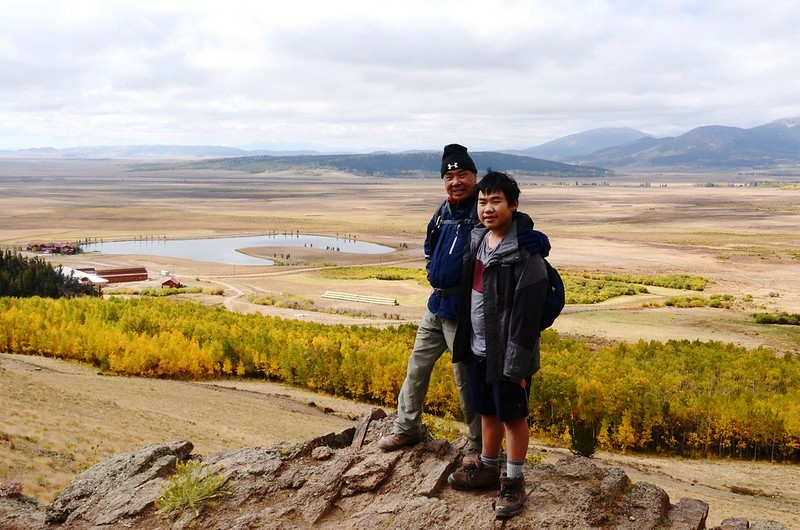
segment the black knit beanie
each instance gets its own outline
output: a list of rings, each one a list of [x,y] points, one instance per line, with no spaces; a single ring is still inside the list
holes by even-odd
[[[441,169],[441,177],[443,178],[448,171],[460,169],[465,169],[477,174],[476,167],[472,159],[467,152],[467,148],[458,144],[450,144],[444,147]]]

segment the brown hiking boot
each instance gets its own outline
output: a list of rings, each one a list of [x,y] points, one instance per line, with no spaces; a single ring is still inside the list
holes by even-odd
[[[495,517],[499,519],[509,518],[517,515],[522,512],[526,498],[526,493],[524,476],[520,475],[513,479],[507,477],[505,473],[499,478],[500,486],[500,492],[497,500],[494,505]]]
[[[461,467],[476,467],[478,462],[480,461],[481,449],[468,448],[466,452],[462,459]]]
[[[475,465],[464,466],[448,476],[448,483],[454,488],[460,490],[491,489],[496,489],[499,485],[500,473],[498,467],[484,464],[478,459]]]
[[[394,451],[403,447],[417,444],[421,441],[421,437],[417,435],[410,435],[398,433],[394,433],[381,437],[377,444],[380,449],[387,452]]]

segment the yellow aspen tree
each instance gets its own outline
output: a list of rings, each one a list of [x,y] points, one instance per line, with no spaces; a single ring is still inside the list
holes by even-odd
[[[630,413],[626,411],[623,415],[621,423],[617,427],[614,438],[615,447],[623,453],[627,452],[627,449],[635,446],[637,439],[636,432],[632,424]]]

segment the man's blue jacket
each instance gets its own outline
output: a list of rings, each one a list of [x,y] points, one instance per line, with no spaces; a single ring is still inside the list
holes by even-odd
[[[436,210],[428,224],[424,247],[428,280],[433,290],[428,300],[427,308],[437,317],[456,321],[462,275],[462,258],[468,246],[472,229],[479,224],[477,212],[477,194],[472,198],[459,204],[454,204],[447,200]],[[516,217],[520,231],[518,238],[519,244],[530,252],[547,257],[551,245],[546,235],[533,229],[533,221],[525,214],[519,212]]]

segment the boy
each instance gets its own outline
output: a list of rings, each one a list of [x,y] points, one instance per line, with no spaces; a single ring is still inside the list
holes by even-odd
[[[517,232],[525,229],[529,218],[517,211],[520,190],[515,180],[507,174],[491,171],[478,182],[478,216],[484,228],[477,228],[472,231],[469,250],[465,253],[462,292],[453,354],[454,362],[468,362],[467,396],[471,407],[481,415],[482,431],[481,455],[477,462],[464,466],[448,477],[448,482],[457,489],[475,489],[500,488],[499,498],[495,503],[495,515],[499,518],[513,517],[522,511],[526,496],[523,468],[529,439],[528,417],[528,400],[531,377],[539,368],[539,325],[548,286],[547,272],[542,255],[531,253],[518,245]],[[499,463],[503,438],[505,438],[508,459],[505,473],[500,476]]]
[[[434,366],[447,349],[452,351],[456,328],[456,318],[461,292],[464,253],[468,247],[469,235],[477,223],[477,169],[466,147],[458,144],[449,144],[444,147],[440,168],[447,199],[436,211],[429,222],[424,246],[428,279],[432,288],[426,311],[419,324],[414,345],[408,362],[406,376],[397,400],[397,417],[391,433],[378,440],[378,447],[385,451],[393,451],[419,443],[422,439],[422,419],[423,406]],[[467,425],[467,450],[463,462],[473,464],[479,457],[482,440],[480,417],[467,404],[467,372],[465,364],[453,364],[453,370],[464,420]],[[545,235],[532,229],[533,222],[525,216],[527,229],[519,237],[521,246],[535,253],[549,250],[549,241]]]

